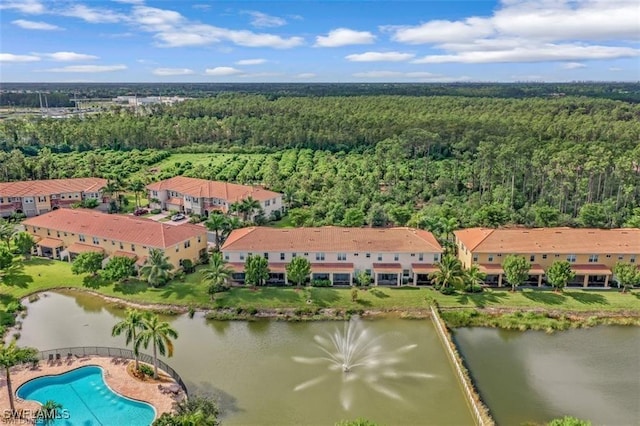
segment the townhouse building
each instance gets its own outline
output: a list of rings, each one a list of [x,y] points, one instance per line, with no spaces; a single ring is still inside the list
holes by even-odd
[[[334,284],[350,285],[358,272],[364,271],[372,277],[374,285],[386,285],[399,286],[403,284],[421,285],[429,283],[429,274],[437,269],[436,264],[440,259],[443,249],[432,234],[426,231],[409,228],[344,228],[340,227],[288,228],[250,227],[236,230],[231,233],[221,248],[224,258],[235,272],[234,279],[244,281],[244,266],[248,256],[257,255],[264,256],[269,262],[270,280],[276,282],[286,282],[286,266],[294,257],[303,257],[309,260],[311,267],[311,280],[329,280]]]
[[[28,218],[51,211],[61,207],[68,207],[85,199],[96,199],[101,204],[108,202],[103,195],[103,189],[107,183],[107,179],[97,178],[72,178],[68,179],[37,180],[31,181],[0,182],[0,217],[7,217],[14,213],[24,213]]]
[[[250,197],[259,202],[261,208],[267,218],[275,211],[283,211],[283,195],[260,187],[179,176],[147,185],[148,195],[151,208],[160,208],[166,210],[175,210],[189,214],[196,214],[207,216],[214,211],[228,212],[231,204],[240,202]]]
[[[133,216],[100,213],[94,210],[61,208],[23,221],[26,231],[33,235],[36,242],[37,255],[54,259],[71,260],[82,252],[101,252],[107,258],[114,256],[123,256],[135,258],[138,266],[143,265],[151,249],[159,249],[166,255],[175,268],[180,267],[183,260],[188,259],[195,263],[203,252],[207,250],[207,236],[205,227],[190,224],[172,225]]]
[[[504,229],[472,228],[455,231],[454,234],[459,258],[465,269],[477,264],[479,269],[486,274],[488,283],[502,286],[504,279],[503,261],[506,256],[511,254],[524,256],[531,264],[528,284],[542,286],[545,281],[545,271],[554,261],[567,259],[576,275],[575,279],[569,284],[573,286],[608,287],[613,274],[612,269],[617,262],[637,263],[640,258],[640,229],[629,228],[615,229],[592,229],[559,227],[557,228],[535,228],[531,229],[519,228]]]

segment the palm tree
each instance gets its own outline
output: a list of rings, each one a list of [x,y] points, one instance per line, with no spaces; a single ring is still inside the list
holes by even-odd
[[[8,249],[10,250],[10,244],[12,239],[16,234],[17,232],[14,225],[5,220],[0,217],[0,239],[6,243]]]
[[[211,214],[205,223],[205,225],[209,231],[215,232],[215,237],[216,245],[215,247],[216,251],[220,251],[220,245],[222,244],[221,237],[221,232],[227,227],[228,221],[227,217],[221,214]]]
[[[16,346],[15,342],[12,342],[8,345],[4,345],[0,346],[0,367],[5,368],[7,390],[9,398],[9,401],[11,412],[15,413],[14,396],[11,382],[10,369],[15,366],[21,364],[36,361],[38,352],[37,349],[28,347],[22,348]]]
[[[112,331],[112,336],[118,336],[125,332],[126,346],[136,342],[138,332],[143,328],[145,314],[138,310],[132,309],[127,309],[125,318],[113,326]],[[139,370],[138,352],[134,351],[135,368],[136,372]]]
[[[41,424],[47,425],[52,424],[56,419],[59,410],[63,409],[63,405],[53,400],[47,400],[41,407],[38,411],[36,415],[37,419],[43,423]]]
[[[201,271],[204,280],[210,282],[209,293],[213,301],[213,296],[217,290],[218,290],[227,283],[233,271],[224,260],[222,254],[216,251],[211,257],[209,263],[209,267]]]
[[[461,262],[455,257],[451,255],[444,255],[438,265],[438,271],[432,273],[430,277],[432,283],[442,288],[446,288],[450,286],[457,288],[464,286],[464,273]]]
[[[110,179],[104,187],[103,190],[103,194],[109,196],[111,201],[116,203],[116,206],[119,210],[118,203],[120,199],[119,194],[121,186],[117,180],[112,180]]]
[[[178,339],[178,332],[167,322],[160,322],[158,315],[146,315],[143,321],[143,329],[137,337],[134,343],[134,351],[138,354],[140,346],[148,349],[149,343],[153,343],[154,371],[154,379],[158,379],[158,353],[171,357],[173,354],[174,347],[171,339]]]
[[[142,267],[140,269],[140,274],[152,287],[156,287],[168,281],[171,275],[170,271],[175,267],[169,262],[169,258],[159,249],[151,249],[149,256]]]
[[[136,203],[136,209],[140,208],[139,194],[145,190],[145,184],[142,180],[138,179],[135,180],[129,183],[128,188],[129,190],[134,192],[135,199]]]
[[[253,213],[261,207],[260,203],[256,200],[249,196],[241,201],[240,206],[240,211],[243,215],[243,221],[246,221],[253,216]]]
[[[25,260],[30,259],[33,247],[35,246],[35,242],[32,236],[27,232],[23,231],[16,234],[13,239],[15,245],[20,253],[24,256]]]
[[[478,265],[472,265],[469,269],[464,272],[464,277],[470,290],[472,290],[476,286],[480,286],[485,282],[486,274],[480,271]]]

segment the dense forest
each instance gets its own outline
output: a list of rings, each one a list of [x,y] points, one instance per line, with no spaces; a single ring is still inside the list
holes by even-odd
[[[6,120],[0,123],[0,180],[90,175],[164,178],[177,174],[258,184],[286,193],[294,224],[324,224],[367,225],[406,224],[428,227],[433,219],[455,217],[459,224],[496,226],[511,223],[541,226],[560,225],[606,226],[639,225],[640,178],[640,105],[627,102],[574,96],[516,99],[483,97],[371,95],[363,96],[277,96],[223,93],[211,98],[195,99],[172,106],[157,106],[141,114],[119,108],[100,115],[65,119]],[[199,161],[170,161],[174,152],[200,152]],[[222,153],[227,153],[223,161],[215,161]]]

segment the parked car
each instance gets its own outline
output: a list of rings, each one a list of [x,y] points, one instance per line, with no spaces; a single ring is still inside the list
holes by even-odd
[[[134,213],[135,216],[140,216],[148,213],[148,210],[146,209],[140,208],[135,210]]]
[[[180,213],[173,215],[171,218],[172,221],[179,221],[184,219],[187,217],[184,214]]]

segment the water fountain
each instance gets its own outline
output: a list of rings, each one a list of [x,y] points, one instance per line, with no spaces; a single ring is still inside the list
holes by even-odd
[[[429,374],[418,372],[404,372],[399,369],[400,365],[403,361],[403,354],[417,347],[414,343],[390,350],[384,347],[386,334],[372,336],[361,320],[354,319],[345,323],[342,331],[337,328],[333,333],[326,336],[318,335],[314,336],[315,344],[324,355],[316,357],[293,357],[294,361],[306,364],[326,364],[330,372],[302,383],[295,387],[293,391],[300,391],[320,383],[329,378],[331,374],[341,374],[340,398],[342,406],[345,410],[349,410],[354,394],[353,384],[357,381],[361,381],[377,392],[393,399],[402,400],[401,395],[389,384],[383,383],[389,379],[425,379],[434,377]]]

